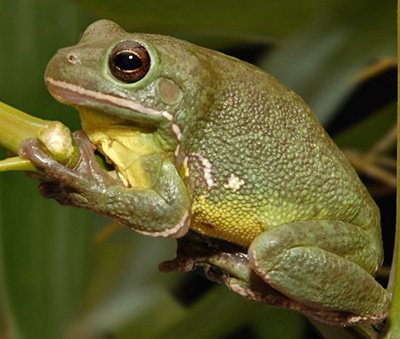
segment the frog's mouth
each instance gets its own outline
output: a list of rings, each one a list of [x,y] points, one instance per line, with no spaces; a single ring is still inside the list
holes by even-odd
[[[149,107],[139,103],[119,96],[103,93],[88,89],[80,85],[54,79],[49,77],[45,77],[45,82],[48,89],[52,96],[56,98],[59,101],[63,103],[81,106],[92,106],[93,103],[107,105],[113,107],[117,107],[141,113],[146,115],[155,116],[163,115],[163,112]]]
[[[127,109],[131,116],[133,111],[152,116],[157,116],[161,115],[164,119],[171,120],[172,116],[170,113],[153,109],[136,102],[120,97],[91,90],[78,85],[46,77],[45,81],[50,93],[60,102],[75,106],[80,114],[82,129],[87,135],[93,145],[107,165],[102,167],[115,174],[126,187],[139,187],[144,188],[149,187],[153,184],[149,181],[142,159],[150,155],[166,152],[159,145],[159,138],[153,133],[155,129],[137,123],[122,114],[115,114],[115,108]]]

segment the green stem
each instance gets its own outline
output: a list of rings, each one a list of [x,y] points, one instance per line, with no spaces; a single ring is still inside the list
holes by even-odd
[[[389,339],[400,338],[400,262],[399,258],[400,254],[400,225],[400,180],[399,176],[400,170],[400,128],[399,124],[400,118],[400,87],[398,87],[398,98],[397,119],[398,125],[397,134],[397,186],[396,227],[395,244],[390,279],[389,277],[388,291],[392,293],[393,296],[392,301],[392,305],[389,316],[387,320],[387,325],[385,333],[381,338]],[[398,32],[398,58],[400,55],[400,11],[400,2],[398,2],[397,24]],[[400,80],[400,70],[398,70],[398,84]]]
[[[0,160],[0,172],[7,171],[37,171],[37,169],[30,161],[26,159],[22,159],[18,157],[12,157],[4,160]]]
[[[60,122],[56,121],[47,121],[29,115],[19,110],[0,102],[0,145],[15,154],[18,154],[18,148],[23,140],[30,138],[37,138],[43,150],[60,163],[71,168],[78,163],[80,155],[78,148],[72,137],[70,130]],[[22,159],[18,157],[14,157],[0,161],[0,172],[5,171],[17,170],[30,171],[41,171],[28,160]]]
[[[33,137],[37,137],[39,129],[46,125],[49,122],[29,115],[0,101],[0,146],[5,148],[16,154],[18,153],[18,147],[23,140]]]

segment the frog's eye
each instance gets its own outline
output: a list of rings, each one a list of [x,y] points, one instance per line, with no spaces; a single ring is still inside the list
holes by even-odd
[[[150,57],[146,49],[138,43],[133,41],[126,41],[118,44],[110,53],[108,63],[110,72],[114,78],[126,83],[133,83],[143,78],[147,73],[150,67]]]

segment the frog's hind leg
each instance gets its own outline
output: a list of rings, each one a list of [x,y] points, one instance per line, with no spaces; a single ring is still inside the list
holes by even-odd
[[[373,276],[379,265],[380,249],[375,249],[367,233],[359,227],[339,221],[301,221],[281,225],[270,229],[255,238],[248,251],[251,265],[255,272],[274,288],[291,299],[305,305],[319,309],[333,310],[353,313],[365,321],[378,322],[385,317],[390,306],[390,296],[384,288],[376,282]]]

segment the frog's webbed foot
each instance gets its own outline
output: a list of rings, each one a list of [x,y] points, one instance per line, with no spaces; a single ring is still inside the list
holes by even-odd
[[[56,199],[61,205],[78,205],[74,200],[74,195],[82,192],[83,189],[87,189],[91,186],[94,189],[105,188],[111,185],[119,185],[119,182],[111,177],[107,172],[100,168],[95,159],[94,150],[91,143],[86,135],[83,131],[76,131],[73,135],[81,154],[80,160],[76,167],[72,169],[60,164],[44,152],[40,146],[38,140],[33,138],[28,139],[22,142],[19,149],[19,154],[21,158],[29,159],[35,165],[44,171],[38,175],[33,175],[40,179],[39,190],[40,194],[46,198]]]
[[[189,231],[184,237],[178,240],[178,246],[176,256],[173,260],[162,262],[159,266],[160,271],[166,273],[172,271],[186,272],[201,268],[207,278],[212,281],[225,284],[227,279],[229,279],[232,275],[239,276],[243,279],[248,279],[251,269],[248,263],[247,255],[237,246],[222,240],[213,239],[199,234],[193,231]]]
[[[284,295],[269,285],[254,271],[247,255],[246,250],[222,240],[212,239],[191,231],[184,237],[178,240],[177,254],[174,260],[162,262],[159,267],[161,272],[180,271],[185,272],[201,268],[208,280],[226,285],[229,289],[247,299],[253,301],[264,303],[279,308],[289,309],[301,313],[310,318],[332,325],[347,326],[369,322],[352,313],[348,312],[329,310],[312,307],[296,301]]]

